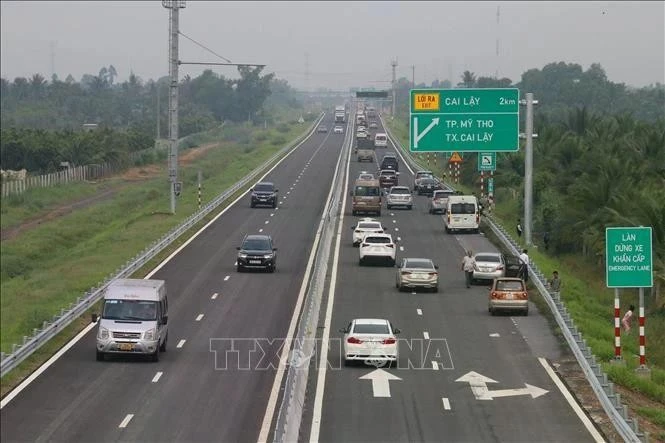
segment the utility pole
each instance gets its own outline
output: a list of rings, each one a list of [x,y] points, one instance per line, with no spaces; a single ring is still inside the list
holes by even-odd
[[[169,72],[170,76],[169,99],[169,140],[170,146],[169,157],[169,171],[170,191],[171,213],[175,215],[176,207],[176,198],[180,193],[180,189],[181,185],[178,181],[178,76],[179,58],[178,54],[179,32],[179,9],[185,8],[185,0],[162,0],[162,5],[169,10]]]
[[[396,111],[396,68],[398,65],[397,59],[391,61],[392,71],[392,118],[394,118]]]
[[[160,96],[160,89],[159,84],[158,82],[156,86],[157,96],[157,110],[156,115],[157,113],[156,126],[156,138],[158,142],[161,138],[161,134],[160,121],[161,117]]]
[[[528,246],[532,245],[532,216],[533,194],[533,138],[537,138],[537,134],[533,133],[533,106],[538,104],[538,101],[533,99],[533,93],[526,93],[526,99],[520,100],[520,104],[526,106],[526,111],[525,134],[520,134],[520,138],[526,139],[525,154],[525,168],[524,191],[524,229],[525,241]]]

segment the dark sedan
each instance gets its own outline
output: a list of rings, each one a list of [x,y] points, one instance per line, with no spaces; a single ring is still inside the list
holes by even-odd
[[[423,178],[419,180],[419,185],[417,191],[418,195],[427,195],[432,196],[435,190],[444,190],[444,185],[439,180],[432,178]]]

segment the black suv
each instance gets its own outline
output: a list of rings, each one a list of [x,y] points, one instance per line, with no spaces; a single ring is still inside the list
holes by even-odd
[[[272,182],[261,182],[256,184],[254,188],[250,189],[251,193],[251,202],[250,206],[253,208],[259,205],[269,206],[273,208],[277,207],[277,194],[279,191],[277,190]]]
[[[395,156],[391,154],[386,154],[383,158],[381,162],[380,167],[381,170],[390,169],[397,171],[399,170],[398,163],[396,156]]]
[[[270,272],[274,272],[276,267],[277,248],[273,248],[273,242],[271,236],[267,235],[246,235],[240,247],[237,247],[238,252],[237,259],[237,271],[242,272],[246,269],[264,269]]]

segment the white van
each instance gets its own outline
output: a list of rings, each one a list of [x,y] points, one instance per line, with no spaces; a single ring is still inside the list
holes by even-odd
[[[375,147],[387,147],[387,135],[384,133],[376,133],[374,141]]]
[[[449,195],[446,210],[446,216],[444,216],[444,222],[446,233],[459,230],[469,230],[478,233],[480,224],[480,210],[476,196],[471,195]]]
[[[107,288],[104,295],[102,312],[97,333],[96,348],[96,356],[98,361],[104,361],[106,354],[145,354],[150,355],[153,361],[159,361],[159,352],[165,352],[168,336],[167,322],[168,318],[168,305],[165,281],[161,280],[139,279],[116,279]]]

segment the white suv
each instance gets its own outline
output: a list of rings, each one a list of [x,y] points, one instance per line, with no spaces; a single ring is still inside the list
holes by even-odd
[[[396,246],[390,234],[382,233],[384,234],[372,233],[364,236],[362,241],[359,246],[359,265],[364,265],[366,261],[371,259],[387,261],[390,266],[394,266],[396,258]]]
[[[405,207],[411,211],[413,204],[412,192],[408,187],[404,186],[392,186],[390,190],[386,197],[387,209],[391,209],[392,207],[399,206]]]

